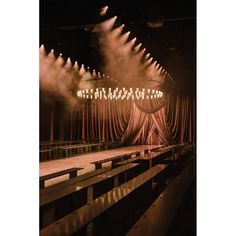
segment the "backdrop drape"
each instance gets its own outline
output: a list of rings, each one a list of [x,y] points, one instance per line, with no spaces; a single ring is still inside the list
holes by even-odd
[[[50,102],[50,105],[42,99],[40,106],[40,139],[53,141],[58,140],[84,140],[88,142],[105,141],[119,141],[122,145],[145,144],[165,144],[179,142],[195,142],[195,98],[187,95],[174,94],[170,94],[158,100],[135,102],[131,100],[104,101],[94,100],[81,103],[79,100],[77,105],[70,108],[59,102]]]

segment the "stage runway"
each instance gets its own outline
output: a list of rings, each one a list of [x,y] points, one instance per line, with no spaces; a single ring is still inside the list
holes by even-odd
[[[140,151],[142,152],[146,149],[157,147],[159,145],[132,145],[134,146],[129,146],[112,149],[97,152],[93,152],[79,155],[71,157],[60,159],[48,161],[40,162],[40,171],[39,175],[42,176],[55,172],[73,167],[80,167],[85,169],[78,171],[78,175],[84,174],[94,170],[95,166],[89,163],[100,160],[108,158],[115,156],[124,154],[128,152],[136,151]],[[62,176],[46,181],[45,183],[45,187],[58,183],[65,180],[69,178],[68,175],[64,175],[66,176]],[[109,166],[110,164],[109,162],[104,164],[104,166]]]

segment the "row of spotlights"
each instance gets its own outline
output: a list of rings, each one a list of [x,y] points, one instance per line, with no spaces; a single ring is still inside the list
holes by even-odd
[[[130,88],[128,89],[124,88],[120,89],[118,88],[114,89],[110,88],[109,87],[107,91],[105,88],[98,88],[94,89],[86,89],[78,90],[76,95],[80,98],[84,99],[88,99],[113,100],[122,100],[126,99],[127,100],[131,99],[134,100],[155,99],[163,97],[163,92],[160,91],[155,89],[151,89],[141,88],[143,89],[137,88],[136,89]]]

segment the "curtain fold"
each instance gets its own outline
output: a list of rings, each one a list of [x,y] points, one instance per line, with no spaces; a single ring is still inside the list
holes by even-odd
[[[88,142],[103,141],[120,141],[123,145],[144,144],[166,144],[176,142],[195,142],[195,98],[190,96],[177,94],[170,95],[151,101],[135,102],[131,100],[117,100],[107,101],[95,100],[79,104],[74,110],[66,109],[63,111],[57,110],[57,106],[46,107],[44,103],[40,104],[40,111],[48,118],[40,119],[40,134],[41,140],[64,140],[69,139],[84,140]],[[52,132],[57,128],[58,132]],[[57,117],[57,123],[55,115]]]

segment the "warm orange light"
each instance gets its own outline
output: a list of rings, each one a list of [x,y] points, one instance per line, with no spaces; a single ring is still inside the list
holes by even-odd
[[[129,100],[129,99],[133,100],[146,99],[150,100],[158,98],[163,96],[163,92],[160,91],[156,89],[136,88],[128,88],[122,87],[124,88],[114,88],[116,89],[110,88],[107,89],[103,88],[77,90],[77,96],[80,98],[89,99],[93,99],[93,97],[96,101],[97,99],[102,100],[114,100],[112,99],[119,100],[125,100],[123,99]]]

